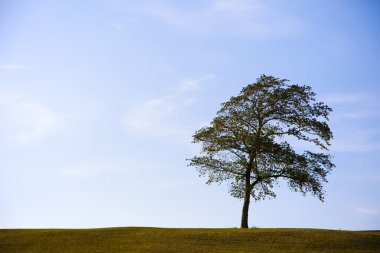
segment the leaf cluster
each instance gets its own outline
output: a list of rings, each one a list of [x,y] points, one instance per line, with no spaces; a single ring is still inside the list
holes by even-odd
[[[327,182],[326,176],[335,165],[331,161],[332,157],[327,152],[333,135],[327,123],[329,114],[333,110],[322,102],[317,102],[311,87],[294,84],[290,85],[288,80],[262,75],[256,82],[248,85],[242,89],[239,95],[222,104],[216,116],[209,125],[198,130],[193,137],[193,142],[202,144],[201,156],[196,156],[190,160],[190,166],[196,166],[201,176],[208,176],[208,183],[229,181],[231,195],[238,198],[243,198],[247,190],[255,200],[276,196],[272,189],[279,179],[285,179],[292,190],[304,193],[308,192],[322,200],[324,195],[322,183]],[[299,154],[289,143],[290,138],[303,142],[308,142],[319,148],[319,153],[306,150]]]

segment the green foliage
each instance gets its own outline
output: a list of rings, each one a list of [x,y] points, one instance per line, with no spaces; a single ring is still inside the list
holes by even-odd
[[[169,229],[147,228],[110,228],[108,229],[47,229],[25,230],[0,230],[0,252],[9,253],[47,253],[52,252],[69,253],[96,252],[101,253],[109,252],[116,253],[127,252],[131,253],[136,252],[265,252],[319,252],[354,253],[363,252],[379,252],[380,246],[380,231],[370,231],[364,232],[309,229],[249,229],[245,230],[235,229]]]
[[[245,198],[247,193],[255,200],[276,196],[272,189],[279,179],[287,180],[289,188],[304,194],[308,192],[323,201],[323,183],[327,182],[326,177],[334,167],[330,155],[326,153],[333,135],[327,123],[329,114],[333,110],[322,102],[316,102],[315,94],[309,86],[292,85],[288,84],[288,80],[262,75],[256,82],[243,88],[239,95],[222,104],[221,108],[210,124],[195,133],[193,142],[202,144],[201,156],[196,156],[190,160],[190,166],[195,166],[201,175],[209,177],[207,183],[220,183],[227,180],[230,184],[230,194],[237,198]],[[289,143],[290,139],[311,143],[321,151],[313,153],[310,149],[298,153]]]

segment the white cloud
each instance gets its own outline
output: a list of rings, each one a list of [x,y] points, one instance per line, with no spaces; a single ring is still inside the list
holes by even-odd
[[[380,213],[380,209],[376,209],[364,207],[356,207],[355,210],[356,212],[366,215],[379,215]]]
[[[138,4],[128,1],[103,0],[108,7],[114,10],[125,12],[129,14],[134,14],[139,17],[143,16],[155,19],[163,23],[177,28],[177,32],[187,35],[196,36],[224,35],[229,36],[233,35],[266,38],[264,37],[281,36],[292,34],[302,28],[300,20],[274,5],[270,5],[267,1],[255,0],[211,0],[193,4],[192,8],[184,9],[178,2],[168,1],[145,1]]]
[[[257,0],[232,0],[234,1],[228,0],[218,0],[214,1],[213,6],[214,10],[219,11],[225,12],[232,15],[236,16],[249,15],[260,15],[265,9],[265,5],[263,1]]]
[[[180,181],[179,183],[177,179],[175,182],[166,181],[164,182],[158,182],[158,184],[153,186],[152,189],[153,190],[169,190],[182,189],[187,187],[191,187],[198,184],[197,182],[191,181]]]
[[[178,92],[180,93],[184,93],[189,91],[193,91],[199,89],[202,83],[206,82],[206,81],[215,77],[215,75],[213,74],[208,74],[198,79],[186,79],[179,85],[179,89]]]
[[[173,131],[171,130],[169,125],[164,126],[164,123],[160,121],[169,116],[180,106],[179,101],[176,101],[172,96],[166,96],[168,97],[157,98],[146,101],[140,105],[130,112],[125,122],[125,126],[126,126],[128,130],[138,131],[142,131],[144,132],[154,130],[151,128],[156,128],[157,133],[164,129]]]
[[[330,94],[323,97],[322,100],[323,101],[327,104],[331,105],[344,104],[358,102],[366,100],[368,97],[368,95],[364,94],[358,94],[354,93],[356,94]]]
[[[335,138],[332,142],[331,150],[339,152],[368,152],[380,150],[380,128],[369,128],[369,126],[377,126],[376,120],[379,116],[379,106],[376,94],[360,93],[341,93],[339,94],[330,94],[322,97],[322,101],[331,106],[333,110],[331,117],[331,124]]]
[[[126,169],[124,167],[109,163],[102,163],[86,162],[83,162],[75,164],[62,168],[59,172],[59,174],[67,177],[74,178],[81,178],[79,179],[101,176],[110,173],[111,173],[123,171]]]
[[[22,146],[26,146],[40,141],[54,130],[63,120],[48,107],[38,102],[29,99],[16,93],[6,93],[2,92],[0,95],[0,117],[2,124],[0,127],[0,139],[7,142]]]
[[[0,69],[8,70],[12,70],[25,69],[26,67],[20,65],[14,64],[0,64]]]
[[[337,133],[335,137],[332,141],[332,145],[331,150],[338,152],[370,152],[380,150],[380,129],[363,127],[357,126],[356,127],[354,123],[348,124],[344,121],[342,125],[335,126]],[[351,118],[349,121],[357,121]]]
[[[111,25],[113,28],[114,29],[119,32],[124,32],[125,29],[123,25],[119,23],[112,23]]]
[[[377,103],[378,99],[375,94],[355,93],[347,93],[345,94],[331,94],[323,97],[322,100],[323,101],[334,109],[334,117],[341,118],[355,119],[376,117],[380,114],[378,109],[379,105]]]
[[[344,180],[348,180],[354,183],[358,182],[358,178],[360,178],[360,182],[363,183],[380,184],[380,170],[379,168],[375,166],[371,167],[366,167],[362,166],[364,167],[359,169],[361,170],[352,171],[342,174],[339,175],[340,178],[344,178]]]
[[[171,25],[180,26],[184,26],[186,25],[194,22],[194,20],[195,12],[192,16],[191,13],[186,12],[175,9],[174,7],[169,5],[162,2],[158,3],[160,4],[146,5],[142,11],[143,12],[148,15],[159,19]]]
[[[188,141],[190,127],[179,124],[175,120],[183,113],[184,108],[192,104],[194,99],[191,92],[199,88],[202,83],[213,77],[213,75],[206,75],[199,79],[185,80],[175,87],[165,96],[155,98],[145,101],[129,111],[123,123],[124,126],[128,133],[143,136],[155,137],[166,141],[169,138],[178,142]]]
[[[341,140],[332,141],[332,146],[331,150],[333,151],[340,152],[369,152],[373,151],[380,150],[380,143],[369,140],[368,139],[364,140],[359,139],[350,137],[345,139]]]
[[[372,134],[368,129],[363,129],[363,133],[355,133],[353,131],[340,138],[336,138],[332,141],[332,145],[330,149],[331,151],[340,152],[349,152],[360,153],[371,152],[380,150],[380,142],[377,134]]]
[[[366,118],[377,117],[379,114],[378,110],[374,109],[376,108],[372,108],[370,109],[361,109],[354,111],[349,111],[341,115],[343,116],[341,117],[354,119]]]

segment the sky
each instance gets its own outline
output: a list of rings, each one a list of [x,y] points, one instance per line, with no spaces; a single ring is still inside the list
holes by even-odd
[[[317,94],[316,98],[333,108],[329,124],[335,136],[330,149],[336,167],[327,178],[325,203],[312,196],[291,192],[283,182],[275,189],[278,198],[250,203],[249,222],[250,227],[292,227],[360,230],[380,228],[380,82],[380,5],[378,1],[360,0],[285,1],[277,0],[210,0],[186,1],[152,0],[138,1],[124,0],[33,0],[0,0],[0,228],[74,228],[130,226],[169,227],[239,227],[242,201],[229,196],[227,184],[206,185],[207,178],[199,177],[195,168],[187,166],[187,159],[199,154],[200,146],[191,143],[194,132],[209,123],[219,109],[221,103],[238,94],[244,86],[255,81],[262,74],[288,79],[293,84],[310,85]]]

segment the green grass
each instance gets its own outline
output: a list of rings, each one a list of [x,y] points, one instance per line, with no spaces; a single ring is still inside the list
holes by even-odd
[[[123,252],[270,252],[380,252],[380,231],[346,231],[311,229],[182,229],[147,228],[129,228],[82,229],[0,229],[0,253],[17,252],[29,253],[58,252],[89,252],[93,253],[108,252],[114,253]]]

